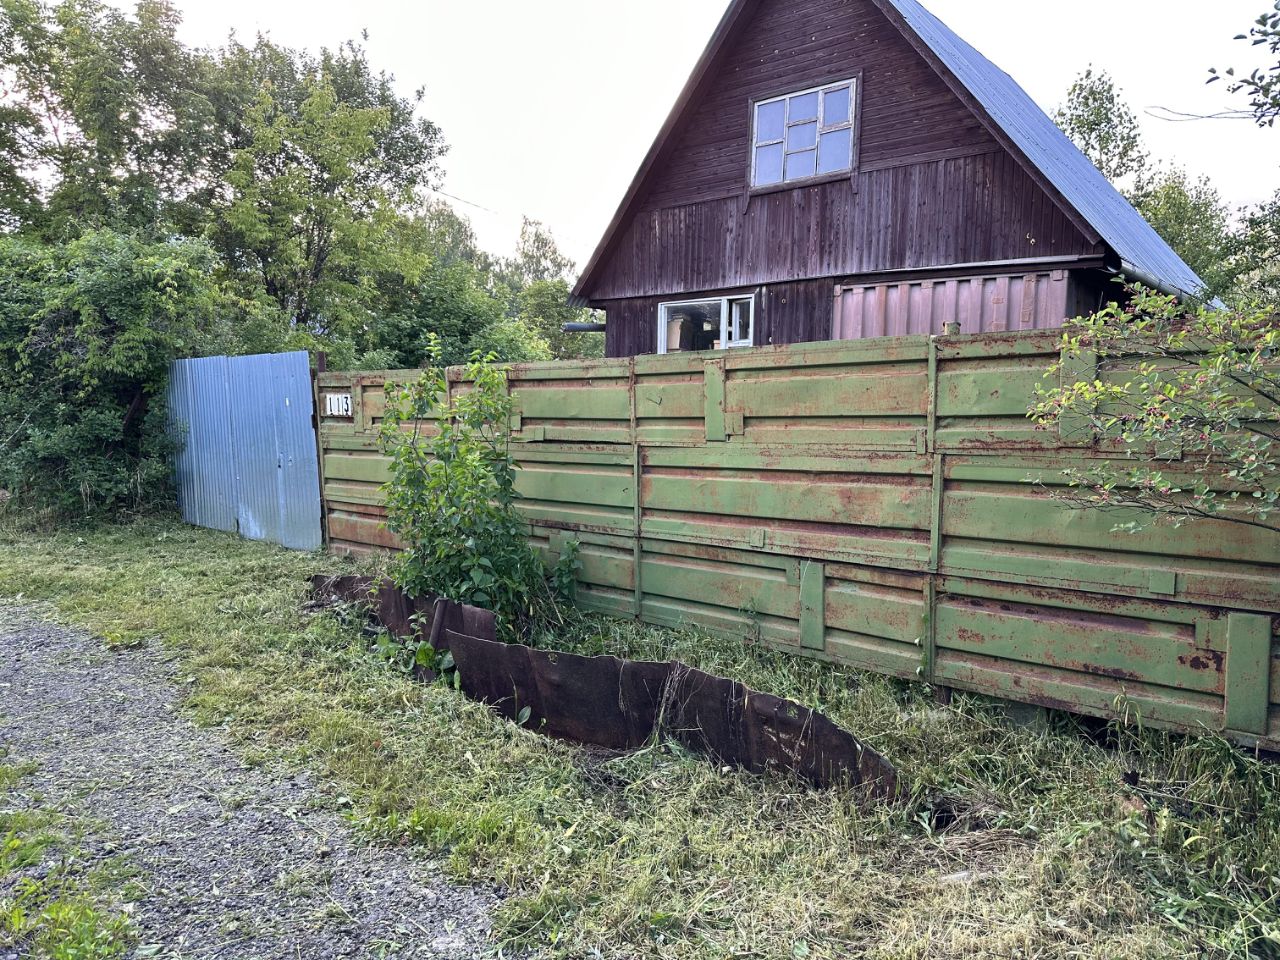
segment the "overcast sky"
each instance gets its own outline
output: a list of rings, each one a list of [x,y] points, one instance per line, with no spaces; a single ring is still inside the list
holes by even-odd
[[[367,29],[371,62],[394,73],[403,91],[426,86],[425,114],[440,124],[450,145],[442,188],[475,224],[482,245],[501,254],[513,249],[523,214],[547,222],[565,250],[584,265],[725,7],[728,0],[361,0],[175,0],[185,17],[183,39],[192,45],[218,45],[233,29],[245,41],[260,30],[286,46],[330,47]],[[1243,98],[1229,97],[1224,84],[1204,85],[1209,66],[1252,65],[1250,47],[1234,40],[1270,4],[1267,0],[1080,0],[1068,5],[1031,0],[924,0],[931,10],[1023,85],[1041,106],[1052,112],[1073,80],[1090,63],[1110,71],[1140,115],[1153,154],[1211,177],[1232,205],[1258,202],[1280,189],[1280,127],[1264,131],[1243,120],[1162,121],[1146,115],[1145,109],[1162,106],[1199,114],[1243,105]]]

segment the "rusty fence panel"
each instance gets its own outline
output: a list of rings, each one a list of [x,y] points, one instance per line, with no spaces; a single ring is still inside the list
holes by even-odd
[[[1025,414],[1060,347],[1057,334],[1033,332],[835,342],[726,352],[511,367],[520,504],[535,545],[549,558],[577,540],[582,564],[580,603],[602,612],[668,626],[689,625],[891,675],[1104,717],[1123,713],[1157,726],[1225,732],[1240,742],[1280,748],[1280,533],[1216,520],[1131,534],[1111,533],[1118,517],[1071,509],[1050,497],[1065,468],[1123,454],[1067,423],[1059,432],[1038,431]],[[380,489],[389,466],[375,443],[387,386],[417,376],[402,372],[320,375],[324,494],[332,547],[348,552],[397,546],[383,526]]]

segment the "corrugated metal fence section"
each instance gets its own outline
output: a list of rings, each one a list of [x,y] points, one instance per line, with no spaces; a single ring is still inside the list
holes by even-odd
[[[978,276],[956,279],[849,285],[837,288],[832,339],[845,340],[920,334],[944,334],[946,321],[955,320],[963,333],[975,333],[1049,329],[1062,326],[1063,318],[1072,314],[1068,301],[1071,283],[1067,271],[1049,271],[1021,276]]]
[[[313,422],[313,390],[307,352],[239,357],[213,357],[175,362],[171,369],[169,392],[170,424],[183,443],[175,461],[179,503],[184,520],[192,524],[240,533],[250,539],[272,541],[294,549],[317,550],[322,544],[317,445]]]
[[[512,369],[521,506],[539,548],[551,556],[571,537],[582,542],[581,601],[599,610],[667,625],[687,624],[889,674],[1107,717],[1120,711],[1160,726],[1227,731],[1241,741],[1280,747],[1280,663],[1274,636],[1280,604],[1280,532],[1215,521],[1120,535],[1111,530],[1124,517],[1070,509],[1049,496],[1067,465],[1083,466],[1117,453],[1070,425],[1060,434],[1035,430],[1025,413],[1058,348],[1057,335],[1028,333],[827,343],[731,352],[538,365]],[[389,474],[374,440],[384,407],[384,385],[416,376],[405,373],[320,376],[320,392],[352,399],[350,418],[322,417],[326,506],[332,545],[349,551],[396,544],[382,526],[379,487]]]

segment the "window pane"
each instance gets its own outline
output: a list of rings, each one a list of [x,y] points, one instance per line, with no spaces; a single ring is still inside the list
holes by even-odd
[[[751,300],[739,300],[732,303],[731,325],[729,335],[732,342],[750,342],[752,333],[751,328]]]
[[[762,104],[757,107],[756,128],[756,143],[765,143],[782,140],[785,121],[785,101],[776,101],[771,103]]]
[[[810,149],[816,146],[818,124],[815,122],[789,127],[787,133],[787,150],[792,151]]]
[[[851,158],[852,130],[848,128],[822,134],[819,147],[818,172],[823,174],[847,170],[851,168]]]
[[[814,176],[815,172],[816,150],[809,150],[798,153],[789,154],[786,159],[786,177],[787,181]]]
[[[851,89],[847,87],[834,90],[826,91],[824,95],[824,108],[823,117],[824,127],[830,127],[848,123],[850,119]]]
[[[818,116],[818,92],[813,92],[790,98],[789,122],[793,123],[804,120],[816,120]]]
[[[754,185],[761,186],[779,183],[783,178],[783,163],[784,149],[782,144],[778,144],[756,148],[755,161],[755,172]]]
[[[659,321],[666,333],[666,349],[668,353],[712,350],[720,337],[721,315],[721,301],[717,300],[683,304],[665,304],[660,307]]]

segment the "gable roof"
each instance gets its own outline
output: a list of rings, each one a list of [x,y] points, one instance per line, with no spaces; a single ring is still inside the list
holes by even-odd
[[[915,0],[872,0],[887,17],[1005,144],[1028,170],[1082,227],[1105,242],[1121,259],[1123,272],[1148,285],[1198,297],[1205,284],[1017,83]],[[722,50],[757,0],[732,0],[573,291],[575,301],[585,305],[589,286],[612,246],[613,240],[631,214],[649,178],[687,110],[709,78]]]
[[[922,40],[1009,139],[1123,261],[1127,273],[1140,274],[1183,293],[1197,296],[1204,288],[1203,281],[1156,232],[1145,219],[1015,81],[915,0],[884,0],[901,15],[910,31]]]

